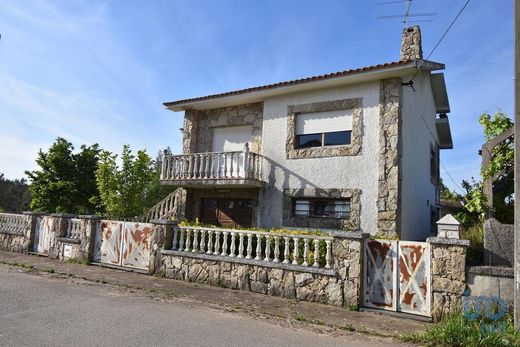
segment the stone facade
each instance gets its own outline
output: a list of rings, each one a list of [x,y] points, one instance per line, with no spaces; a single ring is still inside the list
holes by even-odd
[[[361,149],[361,131],[363,110],[362,99],[360,98],[347,99],[296,105],[291,105],[288,107],[287,124],[286,154],[288,159],[315,158],[323,157],[350,156],[358,155]],[[298,113],[327,112],[340,110],[352,110],[352,126],[351,143],[347,145],[316,147],[298,149],[296,141],[296,118]]]
[[[431,273],[432,293],[431,314],[433,321],[439,321],[445,315],[451,313],[456,312],[462,308],[462,298],[466,289],[466,252],[470,242],[466,240],[436,238],[430,238],[426,241],[431,244]]]
[[[210,152],[212,151],[212,128],[251,125],[252,127],[252,137],[250,151],[260,154],[262,142],[263,103],[255,103],[208,110],[186,110],[185,115],[183,133],[183,154]]]
[[[421,38],[421,32],[419,26],[411,26],[413,27],[404,28],[403,30],[401,42],[400,59],[402,61],[413,60],[418,59],[422,59],[423,57]]]
[[[382,80],[380,90],[380,115],[379,138],[379,166],[378,199],[377,203],[378,209],[378,232],[384,235],[389,235],[400,232],[399,228],[401,179],[400,181],[400,161],[402,151],[401,136],[401,106],[402,90],[400,78]]]
[[[284,189],[283,202],[283,225],[294,227],[305,227],[321,229],[333,229],[355,231],[359,229],[360,223],[360,214],[361,210],[360,197],[361,191],[358,189],[329,189],[307,188],[301,188],[297,189]],[[293,215],[293,198],[324,198],[337,199],[346,198],[350,199],[351,210],[349,219],[333,218],[308,217],[296,216]]]
[[[514,225],[502,224],[497,220],[492,218],[485,221],[484,226],[484,265],[512,267],[514,262]]]
[[[162,252],[162,263],[159,272],[168,278],[260,293],[269,295],[286,297],[299,300],[317,302],[335,306],[358,306],[360,302],[362,267],[362,248],[363,240],[369,235],[358,233],[338,233],[334,238],[332,253],[334,260],[332,269],[297,266],[279,263],[266,263],[262,261],[248,260],[179,251],[172,251],[166,250]]]

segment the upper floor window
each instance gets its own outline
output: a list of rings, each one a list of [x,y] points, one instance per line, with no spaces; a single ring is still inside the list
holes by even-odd
[[[340,110],[338,111],[303,113],[296,114],[296,148],[302,148],[317,147],[343,145],[347,145],[351,143],[352,127],[352,112],[349,110]]]
[[[305,217],[318,217],[339,218],[346,219],[350,218],[350,214],[351,208],[350,199],[334,200],[336,199],[293,199],[294,207],[294,216]]]

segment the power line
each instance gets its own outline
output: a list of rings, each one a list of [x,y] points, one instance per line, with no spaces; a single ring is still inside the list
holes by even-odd
[[[451,23],[434,47],[423,62],[421,64],[411,79],[408,83],[413,82],[414,79],[420,71],[425,62],[428,60],[435,51],[445,37],[458,19],[467,6],[471,0],[467,0],[466,2]]]
[[[447,174],[451,181],[458,190],[464,195],[464,191],[455,181],[452,177],[451,175],[445,166],[441,161],[439,161],[446,174]]]

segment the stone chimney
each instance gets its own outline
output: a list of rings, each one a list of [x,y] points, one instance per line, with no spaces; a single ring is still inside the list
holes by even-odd
[[[402,34],[400,54],[400,60],[403,61],[409,60],[422,59],[423,57],[421,38],[421,32],[419,26],[414,26],[412,27],[404,28]]]

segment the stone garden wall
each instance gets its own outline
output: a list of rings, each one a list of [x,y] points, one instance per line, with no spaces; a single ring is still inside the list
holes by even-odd
[[[331,249],[332,260],[330,268],[326,268],[309,265],[305,266],[279,262],[267,262],[263,260],[248,259],[188,251],[166,249],[161,252],[160,273],[168,278],[234,289],[245,290],[264,294],[327,304],[335,306],[358,306],[360,302],[362,277],[362,245],[368,234],[351,232],[335,234]],[[162,232],[168,232],[168,228],[164,228]]]
[[[462,309],[462,300],[466,287],[466,251],[470,241],[465,240],[434,237],[427,240],[431,245],[431,270],[432,298],[431,313],[433,321],[439,321],[445,314],[456,312]]]

